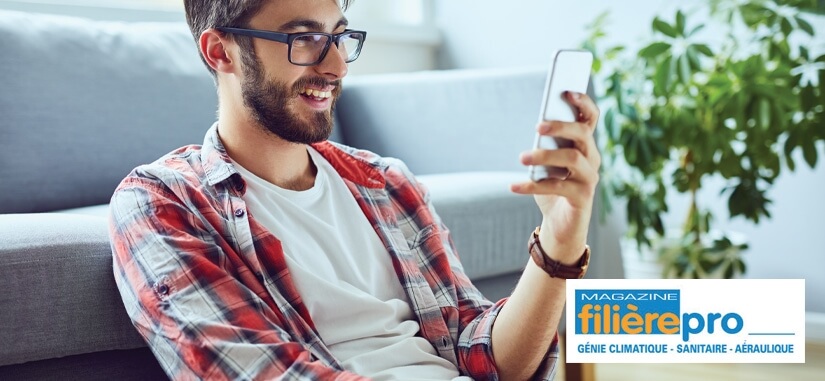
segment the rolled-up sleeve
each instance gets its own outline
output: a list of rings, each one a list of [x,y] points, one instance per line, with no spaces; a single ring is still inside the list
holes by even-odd
[[[424,185],[419,182],[403,167],[410,179],[414,183],[433,218],[440,227],[442,245],[446,248],[445,253],[450,263],[451,275],[451,283],[455,286],[459,313],[459,339],[457,345],[458,365],[462,373],[467,375],[478,381],[483,380],[499,380],[492,347],[492,329],[499,312],[507,301],[507,297],[493,304],[484,298],[465,273],[448,229],[443,223],[432,205],[429,193]],[[537,371],[534,375],[533,380],[552,380],[555,376],[559,357],[558,334],[556,334]]]

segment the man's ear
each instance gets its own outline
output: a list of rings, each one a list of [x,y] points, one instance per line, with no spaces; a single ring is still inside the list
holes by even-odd
[[[217,72],[230,73],[234,73],[238,68],[237,62],[240,61],[234,59],[230,48],[235,44],[227,39],[224,34],[214,29],[207,29],[200,35],[199,42],[200,53],[208,65]]]

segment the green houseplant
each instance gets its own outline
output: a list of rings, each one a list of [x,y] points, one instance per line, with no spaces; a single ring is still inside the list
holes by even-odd
[[[743,217],[755,223],[771,217],[769,190],[782,171],[796,169],[799,150],[806,164],[812,168],[817,164],[817,142],[825,139],[825,55],[813,53],[815,29],[806,18],[823,10],[823,1],[812,0],[703,0],[688,12],[679,11],[670,19],[656,17],[652,22],[651,40],[634,50],[622,45],[604,47],[606,14],[600,16],[590,27],[590,36],[583,46],[598,58],[594,64],[595,78],[603,87],[598,99],[604,114],[602,198],[608,202],[618,199],[626,201],[628,233],[640,249],[653,247],[664,267],[663,276],[685,278],[716,276],[729,278],[747,271],[742,254],[748,246],[712,229],[715,214],[697,196],[712,177],[724,179],[719,195],[726,198],[730,218]],[[684,223],[677,237],[667,234],[661,218],[668,210],[666,195],[673,191],[690,195],[690,205],[684,212]]]

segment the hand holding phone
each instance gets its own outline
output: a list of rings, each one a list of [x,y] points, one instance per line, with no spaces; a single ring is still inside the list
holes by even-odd
[[[582,93],[586,93],[587,87],[590,77],[593,58],[591,52],[580,50],[558,50],[553,55],[545,86],[545,90],[538,122],[553,120],[567,122],[573,122],[577,120],[578,111],[566,101],[565,95],[567,91]],[[568,168],[558,167],[531,166],[529,170],[530,180],[538,181],[548,178],[558,178],[563,179],[567,177],[569,173]],[[570,147],[574,144],[566,139],[544,136],[537,133],[535,138],[534,149],[545,149],[549,150]]]

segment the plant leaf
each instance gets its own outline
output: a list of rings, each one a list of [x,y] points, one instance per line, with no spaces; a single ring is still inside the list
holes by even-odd
[[[615,140],[616,135],[615,130],[615,111],[612,107],[606,111],[604,121],[605,129],[608,136],[611,140]]]
[[[814,140],[808,140],[803,142],[802,146],[803,156],[805,160],[811,168],[814,168],[816,165],[818,157],[816,146]]]
[[[724,263],[722,258],[717,259],[707,258],[709,257],[704,257],[699,259],[699,265],[706,274],[708,274],[713,272],[720,268],[720,266]]]
[[[687,33],[686,37],[690,37],[692,36],[699,31],[704,28],[705,25],[704,24],[700,24],[692,29],[689,33]]]
[[[643,58],[654,59],[671,48],[671,44],[663,42],[654,42],[639,51],[638,55]]]
[[[676,15],[676,19],[675,28],[677,33],[681,35],[684,35],[685,27],[686,22],[684,13],[680,10],[678,10]]]
[[[678,58],[679,62],[680,76],[683,84],[689,83],[691,74],[690,65],[686,54]]]
[[[712,50],[705,44],[692,44],[694,45],[690,45],[695,48],[698,52],[706,56],[710,57],[714,56],[714,54]]]
[[[728,263],[723,272],[723,276],[725,279],[729,279],[733,278],[734,270],[732,264]]]
[[[765,99],[761,99],[758,104],[758,125],[763,129],[767,129],[770,125],[771,117],[770,106],[769,102]]]
[[[741,274],[745,274],[747,268],[745,263],[742,259],[738,258],[735,260],[735,264],[739,273]]]
[[[806,60],[810,59],[809,58],[809,51],[805,46],[801,46],[799,47],[800,53],[800,57]]]
[[[690,46],[686,49],[686,54],[689,60],[691,67],[692,68],[697,71],[701,70],[701,64],[699,60],[698,56],[694,47]]]
[[[653,21],[652,25],[653,29],[662,33],[672,38],[676,38],[678,34],[674,27],[656,17]]]
[[[672,173],[673,184],[678,192],[684,193],[688,191],[690,187],[689,178],[686,171],[682,168],[678,168]]]
[[[790,35],[793,30],[793,26],[792,25],[788,19],[783,18],[780,22],[780,29],[784,35],[785,36],[786,36]]]
[[[742,216],[754,222],[758,223],[761,217],[771,217],[766,208],[772,202],[766,196],[764,190],[758,188],[754,179],[745,177],[740,179],[740,183],[735,186],[729,197],[728,204],[731,217]]]
[[[794,130],[790,130],[787,135],[787,137],[784,146],[784,153],[789,160],[794,149],[798,146],[798,142],[797,135]]]
[[[796,16],[795,19],[800,28],[801,29],[806,32],[809,36],[814,36],[815,34],[814,29],[804,18]]]
[[[625,46],[616,46],[609,49],[605,52],[605,57],[608,59],[612,60],[616,58],[619,54],[620,53],[625,50]]]
[[[791,155],[787,155],[786,158],[786,164],[790,171],[793,172],[795,171],[795,162]]]
[[[671,84],[671,63],[672,59],[665,59],[656,67],[655,72],[653,79],[654,87],[654,91],[656,95],[660,95],[669,93],[670,88]]]

